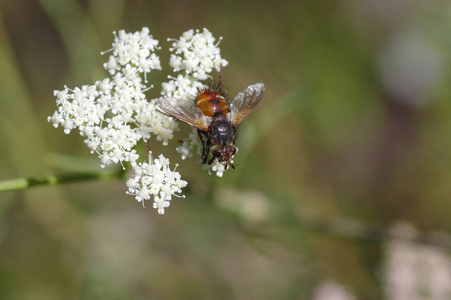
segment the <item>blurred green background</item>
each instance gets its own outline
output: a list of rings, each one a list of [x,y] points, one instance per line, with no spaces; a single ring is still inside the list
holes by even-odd
[[[451,2],[443,0],[242,1],[44,0],[1,0],[0,8],[0,180],[64,172],[60,167],[66,156],[77,157],[67,169],[101,171],[96,155],[91,155],[78,134],[65,135],[61,128],[55,129],[46,119],[56,108],[53,90],[90,84],[107,76],[101,65],[106,59],[99,51],[110,49],[114,32],[122,28],[131,33],[147,26],[163,48],[160,52],[164,72],[152,72],[148,78],[157,87],[147,93],[150,99],[159,95],[159,84],[169,74],[167,37],[178,38],[185,30],[206,27],[217,37],[222,36],[221,55],[230,62],[222,76],[232,96],[254,82],[263,82],[267,88],[263,101],[240,127],[235,170],[226,171],[223,178],[211,177],[193,160],[180,161],[173,142],[167,148],[156,142],[152,149],[180,163],[178,170],[189,183],[185,199],[175,198],[163,217],[150,207],[145,209],[127,194],[124,181],[101,181],[42,187],[0,194],[0,299],[314,299],[317,286],[326,281],[338,282],[358,299],[382,299],[386,298],[383,275],[384,242],[354,228],[378,228],[386,232],[396,221],[408,222],[424,233],[451,231],[451,84]],[[181,124],[180,138],[186,136],[190,129]]]

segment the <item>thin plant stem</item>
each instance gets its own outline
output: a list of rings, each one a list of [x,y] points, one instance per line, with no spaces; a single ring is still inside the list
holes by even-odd
[[[33,177],[26,177],[8,180],[4,181],[0,181],[0,192],[2,192],[27,189],[31,187],[45,185],[54,185],[78,182],[98,180],[103,180],[122,179],[126,171],[121,168],[117,170],[101,172],[84,172],[68,173],[53,175],[55,174]]]

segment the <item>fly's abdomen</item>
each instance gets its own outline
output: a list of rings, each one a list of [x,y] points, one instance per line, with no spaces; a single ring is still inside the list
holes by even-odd
[[[196,98],[196,105],[202,112],[206,116],[212,117],[216,116],[221,115],[225,116],[228,112],[228,106],[226,101],[224,97],[219,93],[212,90],[203,90]]]

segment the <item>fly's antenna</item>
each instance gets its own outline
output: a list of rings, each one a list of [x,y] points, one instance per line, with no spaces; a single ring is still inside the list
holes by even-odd
[[[220,66],[219,75],[218,90],[220,94],[224,95],[225,93],[223,86],[222,79],[222,63]]]
[[[219,81],[218,86],[221,87],[222,87],[222,64],[220,65],[219,76]]]

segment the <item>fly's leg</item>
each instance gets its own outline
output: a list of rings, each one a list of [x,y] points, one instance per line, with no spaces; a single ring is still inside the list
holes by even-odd
[[[206,163],[209,152],[210,145],[210,141],[206,135],[206,133],[200,130],[197,130],[199,138],[200,138],[202,145],[202,154],[201,158],[204,164]]]
[[[208,163],[210,166],[213,162],[215,158],[213,155],[210,160],[209,159]]]
[[[206,152],[203,160],[203,164],[205,164],[207,161],[208,155],[210,151],[211,146],[211,142],[210,139],[207,138],[205,146],[206,150]]]
[[[201,159],[204,160],[205,153],[206,149],[206,142],[203,135],[202,134],[202,133],[198,128],[197,132],[200,140],[202,144],[202,154]]]

